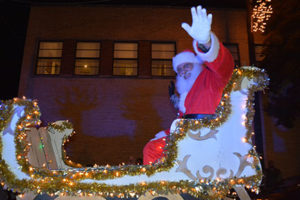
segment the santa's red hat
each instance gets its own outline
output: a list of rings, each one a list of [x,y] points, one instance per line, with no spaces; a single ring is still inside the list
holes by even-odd
[[[173,68],[176,73],[177,71],[177,66],[183,63],[199,63],[198,59],[197,58],[194,53],[190,50],[186,50],[178,54],[174,57],[173,58]]]

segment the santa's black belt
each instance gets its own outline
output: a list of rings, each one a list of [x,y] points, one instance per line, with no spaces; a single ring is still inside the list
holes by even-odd
[[[215,117],[215,115],[211,114],[187,114],[182,117],[185,119],[203,119],[205,118],[210,119],[214,119]]]

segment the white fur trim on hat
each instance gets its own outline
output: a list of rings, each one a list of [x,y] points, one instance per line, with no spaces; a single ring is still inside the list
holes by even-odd
[[[176,73],[177,71],[177,66],[183,63],[199,63],[199,62],[194,53],[190,51],[184,51],[178,54],[174,57],[173,58],[173,68]]]

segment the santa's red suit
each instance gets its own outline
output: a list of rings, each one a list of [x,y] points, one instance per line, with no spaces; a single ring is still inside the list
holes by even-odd
[[[179,103],[179,110],[186,115],[189,114],[214,114],[217,107],[221,99],[223,90],[230,78],[233,71],[234,66],[234,62],[229,50],[224,47],[218,40],[216,36],[212,32],[211,37],[211,47],[207,53],[203,53],[197,48],[193,48],[197,54],[197,58],[202,65],[203,69],[196,79],[191,89],[187,93],[180,94]],[[160,159],[163,155],[164,148],[166,140],[165,136],[169,134],[169,130],[163,131],[156,135],[156,138],[147,143],[147,144],[144,148],[144,154],[143,161],[145,165],[149,164],[154,163]],[[173,60],[173,66],[174,64],[174,58]]]

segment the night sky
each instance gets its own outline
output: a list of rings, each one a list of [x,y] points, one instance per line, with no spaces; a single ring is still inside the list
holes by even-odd
[[[0,17],[1,29],[0,56],[1,64],[0,81],[1,85],[0,94],[0,99],[9,99],[17,96],[18,90],[18,85],[23,53],[24,43],[25,41],[27,24],[30,7],[28,5],[20,3],[13,3],[5,1],[1,1],[0,6]]]

